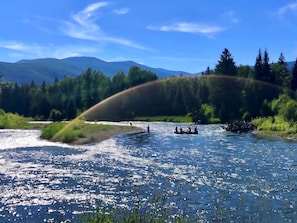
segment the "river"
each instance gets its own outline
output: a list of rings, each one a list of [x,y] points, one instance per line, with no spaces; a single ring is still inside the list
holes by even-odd
[[[114,137],[100,143],[78,146],[71,146],[59,143],[54,143],[39,139],[40,132],[36,130],[0,130],[0,223],[13,222],[23,223],[32,222],[58,222],[66,220],[70,222],[79,222],[80,214],[92,211],[97,207],[114,208],[128,208],[138,204],[145,205],[150,202],[152,196],[157,194],[167,199],[164,204],[171,214],[187,216],[191,219],[198,219],[202,222],[297,222],[297,144],[276,137],[264,138],[251,133],[239,134],[224,131],[220,125],[198,125],[199,135],[178,135],[173,133],[175,127],[187,128],[188,124],[134,122],[133,125],[144,128],[150,125],[150,134],[128,134]]]

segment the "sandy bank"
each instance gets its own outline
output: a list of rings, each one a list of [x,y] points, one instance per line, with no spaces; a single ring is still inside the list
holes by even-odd
[[[84,132],[85,136],[86,137],[80,138],[70,143],[72,145],[79,145],[93,143],[100,142],[113,137],[113,136],[120,135],[131,132],[140,131],[141,129],[137,127],[131,126],[109,125],[111,126],[108,129],[99,131],[90,131]]]

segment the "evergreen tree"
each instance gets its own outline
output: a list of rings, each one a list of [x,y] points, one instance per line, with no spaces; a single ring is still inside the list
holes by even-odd
[[[280,76],[284,78],[284,81],[290,77],[290,71],[288,70],[286,61],[284,56],[283,53],[281,53],[279,58],[278,63],[281,67],[282,68]]]
[[[68,102],[66,109],[66,117],[68,120],[73,119],[76,117],[76,113],[77,107],[76,109],[75,101],[72,99],[71,98]]]
[[[262,80],[270,83],[275,83],[275,78],[271,71],[271,69],[268,53],[266,49],[265,48],[263,61],[262,74]]]
[[[285,58],[282,52],[281,52],[280,56],[278,60],[278,64],[286,66]]]
[[[232,56],[231,55],[231,54],[227,48],[225,48],[222,53],[219,61],[215,68],[215,74],[227,75],[236,76],[237,74],[237,68],[234,61]]]
[[[296,91],[297,89],[297,57],[293,67],[292,73],[292,77],[290,83],[290,89],[294,91]]]
[[[273,64],[272,67],[272,72],[275,78],[275,82],[276,84],[281,86],[288,87],[290,86],[290,72],[287,67],[287,63],[285,62],[285,58],[283,54],[284,53],[281,53],[277,64]]]
[[[256,61],[254,67],[254,79],[258,80],[262,80],[263,78],[263,63],[261,49],[259,49],[258,54],[256,58]]]
[[[137,66],[132,66],[129,71],[129,72],[127,76],[127,82],[129,87],[131,87],[142,84],[149,81],[157,80],[158,78],[156,74],[150,71],[145,70],[141,70],[141,68]]]
[[[208,66],[205,71],[204,74],[206,75],[210,75],[211,73],[210,67]]]
[[[248,78],[252,78],[253,74],[253,72],[252,68],[248,65],[240,65],[238,68],[238,76],[241,77]]]
[[[118,72],[114,77],[113,75],[112,82],[112,93],[114,94],[124,90],[127,86],[126,81],[126,77],[124,73],[125,72]]]

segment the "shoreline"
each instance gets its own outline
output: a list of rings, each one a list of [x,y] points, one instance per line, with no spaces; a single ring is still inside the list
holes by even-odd
[[[138,130],[142,130],[141,128],[132,126],[111,125],[110,125],[108,129],[104,130],[88,132],[84,132],[85,136],[77,139],[67,144],[72,145],[84,145],[94,143],[98,143],[111,138],[115,136],[122,135],[129,133],[137,132]]]
[[[129,133],[137,132],[139,131],[143,131],[143,129],[139,127],[126,124],[121,124],[106,122],[84,122],[86,125],[77,124],[79,125],[74,127],[71,127],[72,130],[76,129],[82,131],[83,134],[78,134],[78,137],[77,137],[71,141],[67,142],[64,142],[58,139],[48,138],[43,138],[51,142],[61,142],[70,145],[84,145],[88,144],[101,142],[103,141],[111,138],[118,135],[123,135]],[[45,125],[52,124],[54,123],[52,122],[45,122],[41,121],[37,122],[33,121],[29,123],[32,128],[29,129],[37,129],[42,131]],[[95,125],[100,125],[105,127],[102,128],[96,128]],[[42,138],[41,135],[40,134],[40,138]]]
[[[256,131],[252,131],[253,134],[257,136],[260,136],[266,138],[282,138],[280,139],[296,143],[297,141],[297,136],[293,135],[286,134],[288,135],[282,134],[277,134],[277,131],[273,132],[271,132],[255,130]]]

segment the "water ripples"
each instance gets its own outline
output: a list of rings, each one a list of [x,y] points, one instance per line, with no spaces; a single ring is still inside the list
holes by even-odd
[[[225,132],[219,125],[211,125],[199,126],[199,135],[174,135],[173,131],[176,125],[187,128],[187,124],[136,122],[132,124],[145,129],[149,123],[151,134],[143,134],[118,136],[97,144],[81,146],[69,146],[64,144],[52,143],[39,139],[40,131],[18,130],[1,130],[0,135],[1,144],[0,149],[0,175],[1,179],[0,192],[0,222],[14,221],[23,222],[31,222],[50,221],[58,216],[64,219],[71,219],[79,217],[76,213],[94,209],[96,205],[108,207],[129,207],[138,202],[147,202],[153,193],[168,193],[168,206],[177,212],[183,211],[192,216],[199,216],[206,221],[212,221],[215,211],[220,209],[225,214],[221,220],[232,221],[244,220],[260,222],[267,219],[271,222],[286,221],[293,221],[297,219],[295,193],[297,189],[297,148],[296,144],[279,141],[271,141],[256,137],[251,134],[234,134]]]

